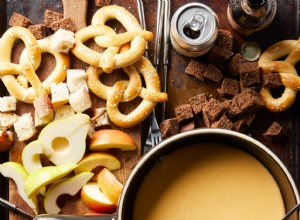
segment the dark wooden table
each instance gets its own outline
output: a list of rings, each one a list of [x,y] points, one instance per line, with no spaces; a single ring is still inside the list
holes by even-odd
[[[274,152],[282,161],[286,166],[294,178],[299,190],[300,189],[299,172],[299,152],[298,148],[299,132],[299,117],[300,101],[298,97],[292,107],[285,112],[278,114],[269,112],[265,110],[260,111],[257,115],[249,133],[250,135],[264,144]],[[274,20],[268,28],[247,38],[242,37],[234,33],[234,48],[235,52],[239,52],[241,45],[247,40],[255,40],[260,44],[263,50],[274,43],[286,39],[298,39],[299,35],[299,1],[295,0],[277,0],[278,11]],[[172,117],[173,113],[173,107],[179,104],[184,104],[188,98],[203,92],[215,94],[215,86],[207,83],[197,82],[186,75],[184,70],[190,60],[189,58],[181,56],[171,47],[169,57],[169,66],[168,93],[170,98],[167,104],[167,113],[166,117]],[[0,0],[0,9],[6,13],[0,13],[0,35],[4,33],[7,27],[6,22],[10,15],[14,11],[24,14],[33,19],[36,23],[41,22],[44,6],[62,11],[62,3],[56,0],[36,1],[37,2],[43,2],[43,7],[35,9],[37,13],[28,12],[27,9],[33,7],[25,1],[10,1]],[[289,135],[285,143],[275,144],[265,139],[262,134],[273,121],[277,121],[282,125]],[[227,19],[226,10],[229,1],[223,0],[205,0],[201,2],[206,4],[212,8],[218,16],[221,29],[231,30]],[[144,0],[144,4],[147,21],[147,29],[155,33],[156,15],[156,1],[150,0]],[[111,4],[116,4],[125,7],[138,18],[138,15],[135,0],[113,0]],[[139,133],[135,137],[142,145],[148,130],[148,122],[146,119],[145,125],[137,129]],[[0,196],[7,199],[8,191],[8,181],[0,176]],[[171,16],[180,6],[193,1],[181,0],[173,0],[171,8]],[[97,9],[94,5],[94,0],[89,0],[87,24],[89,24],[91,17]],[[10,158],[8,154],[0,153],[0,162],[6,161]],[[10,200],[23,209],[23,204],[21,200],[15,198]],[[154,42],[150,42],[150,48],[151,54],[150,59],[153,59],[153,53]],[[86,209],[81,209],[82,205],[76,205],[79,214],[83,214]],[[7,217],[4,208],[0,207],[0,215],[4,220],[3,216]],[[10,219],[24,219],[19,216],[11,215]],[[158,73],[162,74],[161,68]]]

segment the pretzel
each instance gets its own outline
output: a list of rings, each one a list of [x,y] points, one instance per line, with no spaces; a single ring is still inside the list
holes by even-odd
[[[299,40],[285,40],[274,44],[267,49],[261,56],[258,63],[263,73],[273,72],[277,72],[281,75],[282,82],[285,87],[283,92],[281,96],[277,98],[273,97],[269,88],[263,87],[261,88],[260,93],[263,100],[267,109],[273,112],[280,112],[284,111],[290,107],[293,103],[296,97],[297,92],[300,88],[300,79],[294,66],[300,59],[300,37]],[[286,57],[284,61],[279,60],[283,57]]]
[[[135,126],[145,119],[151,113],[157,102],[162,102],[167,101],[167,93],[160,93],[160,84],[159,77],[156,70],[148,59],[142,56],[142,58],[130,66],[123,68],[124,72],[129,76],[129,80],[124,80],[118,81],[111,87],[103,84],[100,80],[100,75],[104,73],[102,69],[97,67],[91,66],[87,69],[87,83],[92,93],[93,93],[100,98],[107,100],[107,112],[112,122],[119,127],[127,128]],[[126,115],[120,112],[118,106],[120,102],[127,102],[131,101],[138,97],[143,99],[136,109]],[[140,74],[144,77],[146,88],[143,88]]]
[[[141,58],[146,48],[146,40],[150,42],[153,38],[153,34],[151,32],[143,30],[134,16],[124,8],[116,5],[111,5],[99,9],[94,15],[92,19],[91,25],[84,28],[75,33],[75,37],[76,41],[75,45],[71,51],[79,59],[91,65],[102,68],[104,72],[110,73],[115,69],[122,68],[131,65]],[[128,32],[118,34],[110,27],[106,25],[106,22],[113,19],[119,21]],[[95,38],[97,45],[105,50],[102,54],[89,48],[83,44],[86,41],[93,38]],[[120,54],[119,51],[120,47],[129,42],[131,42],[131,48],[125,52]]]
[[[65,80],[66,76],[66,70],[70,65],[69,56],[65,54],[52,51],[50,47],[50,39],[45,39],[37,41],[30,31],[22,27],[12,27],[4,33],[0,42],[0,51],[5,51],[5,53],[0,53],[0,75],[2,80],[8,91],[11,95],[15,96],[17,100],[28,103],[32,103],[37,98],[50,93],[50,84],[54,82],[61,82]],[[56,61],[56,65],[54,69],[42,83],[35,71],[40,67],[42,53],[49,53],[53,55]],[[14,43],[18,39],[22,40],[25,44],[25,48],[21,54],[19,64],[11,63],[11,55]],[[26,77],[31,86],[31,87],[24,86],[24,82],[19,82],[18,78]]]

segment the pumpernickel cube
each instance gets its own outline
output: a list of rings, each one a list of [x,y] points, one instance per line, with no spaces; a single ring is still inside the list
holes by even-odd
[[[210,51],[208,53],[207,59],[208,63],[212,64],[217,67],[221,69],[224,69],[226,65],[226,63],[234,54],[233,52],[225,48],[219,47],[221,46],[214,45]]]
[[[208,65],[204,73],[204,78],[211,81],[218,83],[220,83],[223,77],[222,71],[218,68],[211,64],[208,64]]]
[[[46,37],[46,26],[43,24],[38,24],[34,25],[30,25],[28,28],[29,31],[34,35],[36,39],[42,39]]]
[[[219,119],[211,124],[211,128],[220,128],[225,129],[232,130],[232,129],[234,125],[232,121],[224,114],[219,118]]]
[[[256,86],[260,84],[261,80],[260,72],[259,69],[258,62],[247,62],[241,64],[239,70],[241,87],[247,87]]]
[[[243,63],[247,62],[247,60],[239,53],[236,54],[232,57],[228,63],[227,67],[226,69],[229,74],[233,76],[238,76],[239,74],[240,65]]]
[[[208,102],[206,102],[202,109],[203,117],[204,122],[206,127],[210,127],[210,125],[220,117],[224,111],[224,107],[221,102],[214,98],[210,98]]]
[[[206,65],[201,62],[194,59],[191,59],[188,65],[185,70],[185,73],[189,75],[197,80],[201,80],[201,82],[204,78],[204,72],[206,69]]]
[[[264,75],[263,73],[262,82],[263,82],[262,85],[263,87],[274,88],[278,88],[282,86],[283,86],[282,81],[280,74],[276,73],[265,73]]]
[[[218,36],[216,40],[216,44],[221,47],[232,51],[233,49],[233,36],[232,32],[228,30],[220,29],[218,33]]]
[[[192,107],[190,104],[183,104],[176,106],[174,109],[175,115],[178,120],[178,123],[180,123],[194,118]]]
[[[238,94],[240,90],[240,88],[239,81],[235,79],[231,79],[231,78],[226,77],[222,80],[221,87],[216,91],[221,95],[227,97],[233,97],[233,96]]]
[[[63,29],[74,32],[76,31],[76,28],[71,18],[69,17],[56,21],[51,23],[50,26],[53,31],[56,31],[60,29]]]
[[[189,102],[192,108],[195,115],[198,116],[199,116],[199,115],[202,111],[202,109],[205,104],[208,100],[206,94],[202,93],[200,94],[195,96],[189,99]]]
[[[44,24],[48,27],[50,28],[50,26],[52,23],[60,20],[64,18],[63,13],[60,13],[52,10],[46,9],[44,15]]]
[[[31,24],[32,26],[32,21],[28,18],[16,12],[13,12],[13,13],[9,21],[9,24],[11,27],[16,26],[24,27],[26,28],[30,26]]]
[[[166,138],[176,134],[179,133],[179,126],[178,119],[176,118],[170,118],[172,119],[167,119],[161,122],[160,125],[161,134],[163,138]]]
[[[284,130],[283,126],[282,126],[277,122],[273,122],[263,134],[263,136],[267,139],[271,141],[280,141],[285,139],[286,135],[285,131]]]

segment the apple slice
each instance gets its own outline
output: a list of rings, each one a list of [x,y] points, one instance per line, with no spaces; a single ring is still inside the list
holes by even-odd
[[[83,186],[84,185],[92,178],[94,174],[91,172],[83,172],[81,173],[76,175],[72,177],[64,179],[54,183],[48,190],[45,196],[44,201],[44,205],[46,213],[51,214],[59,214],[61,210],[57,204],[57,200],[60,195],[64,194],[68,194],[72,196],[73,196],[78,193]]]
[[[135,150],[137,149],[137,145],[134,139],[128,134],[120,130],[110,129],[103,129],[95,132],[92,137],[89,147],[90,151],[101,151],[106,150],[112,148],[117,148],[123,151],[128,151]]]
[[[100,190],[98,186],[97,182],[90,182],[86,184],[82,187],[81,194],[81,198],[85,205],[89,208],[95,211],[103,213],[112,213],[116,211],[116,207]]]
[[[24,187],[25,193],[27,194],[28,198],[30,198],[38,194],[39,190],[49,184],[61,179],[69,173],[73,171],[77,166],[77,164],[73,163],[67,163],[61,165],[55,166],[51,166],[43,167],[39,169],[34,171],[30,174],[28,176],[25,180]]]
[[[75,169],[75,173],[86,172],[91,171],[97,167],[101,166],[106,168],[112,171],[119,169],[120,169],[121,165],[120,161],[113,155],[106,153],[102,152],[98,152],[96,153],[92,153],[86,156],[78,163],[78,167]]]
[[[36,214],[38,214],[39,210],[38,205],[38,201],[37,199],[34,195],[30,198],[28,198],[24,190],[24,184],[25,180],[28,176],[27,172],[21,164],[14,162],[6,162],[1,165],[0,163],[0,173],[5,177],[13,179],[17,187],[18,191],[18,192],[21,197],[28,205],[34,212]]]
[[[66,119],[59,120],[52,122],[45,127],[41,132],[38,138],[43,144],[43,151],[50,161],[51,161],[56,165],[58,165],[70,162],[75,163],[79,162],[82,158],[85,152],[86,148],[86,138],[88,131],[90,127],[90,117],[85,114],[76,114],[71,116]]]
[[[117,206],[122,191],[123,185],[117,179],[114,174],[107,169],[105,168],[104,168],[98,173],[97,178],[97,183],[100,189],[109,200],[112,201],[113,204]]]

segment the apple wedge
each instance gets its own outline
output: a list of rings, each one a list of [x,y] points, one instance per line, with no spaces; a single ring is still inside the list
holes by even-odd
[[[83,172],[81,173],[76,175],[72,177],[64,179],[54,183],[48,190],[44,198],[44,206],[46,213],[51,214],[59,214],[61,210],[57,204],[57,200],[59,196],[63,194],[67,194],[73,196],[79,192],[83,186],[84,185],[92,178],[94,174],[91,172]]]
[[[49,184],[61,179],[62,178],[74,170],[77,166],[77,164],[73,163],[67,163],[62,165],[54,166],[49,166],[43,167],[34,171],[30,174],[28,176],[25,180],[24,187],[25,192],[29,199],[30,198],[31,198],[39,193],[39,190]]]
[[[101,152],[97,152],[89,154],[82,159],[78,164],[78,166],[75,170],[75,172],[76,174],[82,172],[87,172],[91,171],[97,167],[101,167],[99,166],[105,167],[110,170],[113,171],[119,169],[120,169],[121,165],[120,161],[113,155],[107,153]]]
[[[111,148],[115,148],[119,149],[123,151],[128,151],[135,150],[137,149],[137,145],[134,139],[128,134],[120,130],[110,129],[103,129],[95,132],[92,137],[89,147],[90,151],[103,151]]]
[[[14,162],[6,162],[1,165],[0,163],[0,173],[5,177],[13,179],[17,187],[18,191],[18,192],[21,197],[28,205],[34,212],[36,214],[38,214],[39,210],[38,206],[38,202],[37,197],[33,196],[29,199],[24,190],[24,184],[25,180],[28,176],[27,172],[21,164]]]
[[[43,144],[43,151],[50,161],[57,165],[70,162],[75,163],[79,162],[82,158],[85,152],[86,148],[86,138],[88,131],[90,127],[90,117],[85,114],[75,114],[65,119],[54,121],[49,124],[43,128],[38,138]]]
[[[97,178],[97,183],[100,189],[109,200],[112,201],[113,204],[117,206],[122,191],[123,185],[117,179],[114,174],[107,169],[105,168],[104,168],[98,173]]]
[[[103,213],[112,213],[116,211],[116,207],[100,190],[98,186],[97,182],[90,182],[86,184],[85,184],[81,190],[81,198],[84,204],[89,208],[95,211]]]

